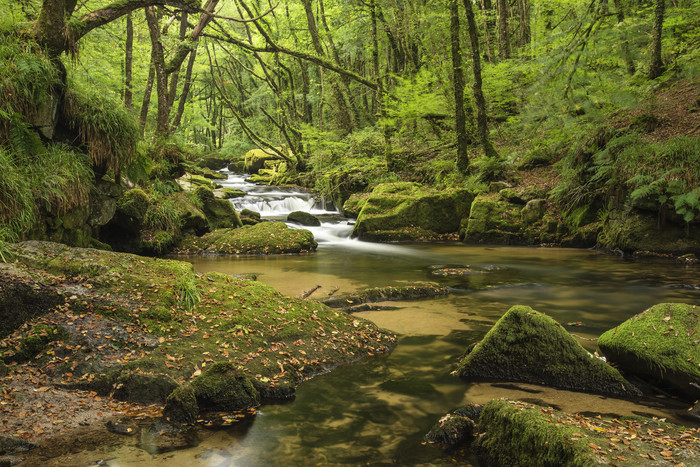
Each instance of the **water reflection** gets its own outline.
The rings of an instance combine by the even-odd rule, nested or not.
[[[452,294],[427,300],[392,302],[393,309],[362,312],[358,315],[400,334],[399,345],[389,354],[342,367],[299,386],[294,403],[265,406],[249,423],[221,430],[200,430],[198,446],[169,453],[148,453],[134,443],[90,454],[91,458],[113,458],[105,465],[186,465],[201,466],[324,465],[451,465],[455,462],[432,447],[420,443],[434,421],[453,408],[470,402],[483,403],[498,397],[520,398],[552,405],[568,411],[626,414],[638,412],[673,419],[682,406],[662,398],[640,404],[605,397],[580,394],[523,384],[468,383],[450,375],[460,355],[487,332],[491,325],[512,305],[525,304],[552,316],[561,323],[580,322],[582,326],[570,327],[583,345],[593,351],[597,335],[652,305],[666,301],[700,303],[700,290],[677,286],[698,283],[698,269],[666,262],[645,261],[633,262],[585,250],[468,246],[457,244],[422,244],[350,249],[331,245],[311,255],[271,257],[189,257],[199,272],[214,270],[231,274],[258,273],[260,280],[293,297],[317,285],[323,286],[311,298],[321,298],[330,292],[349,293],[363,288],[431,281],[454,287]],[[440,264],[484,269],[484,274],[444,275],[432,274]]]

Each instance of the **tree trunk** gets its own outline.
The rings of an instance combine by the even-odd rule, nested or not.
[[[662,29],[664,20],[665,6],[665,0],[656,0],[654,22],[652,40],[651,60],[648,73],[648,78],[653,79],[658,78],[664,72],[664,66],[661,55],[662,37]]]
[[[124,90],[124,103],[128,110],[133,108],[132,72],[133,64],[133,22],[131,13],[128,13],[126,20],[126,33],[125,56],[125,64],[124,71],[125,75]]]
[[[170,128],[171,133],[175,131],[180,125],[191,86],[193,69],[197,53],[196,47],[190,54],[186,70],[182,91],[178,103],[178,107]]]
[[[507,59],[511,57],[510,42],[510,36],[508,24],[508,6],[506,0],[497,0],[498,10],[498,23],[499,49],[499,55],[501,59]]]
[[[486,157],[499,157],[489,138],[485,99],[483,93],[482,86],[481,65],[479,51],[479,45],[477,31],[471,0],[464,0],[463,2],[465,7],[467,20],[468,30],[472,51],[472,66],[474,78],[474,84],[473,89],[475,102],[477,109],[477,131]]]
[[[158,103],[156,128],[155,137],[167,136],[168,132],[168,118],[169,114],[168,99],[168,91],[167,76],[165,70],[164,51],[160,36],[159,22],[153,7],[147,7],[145,10],[151,40],[153,64],[155,69],[156,79],[156,87]]]
[[[145,129],[150,105],[150,101],[152,93],[152,90],[155,79],[155,68],[153,56],[153,51],[151,57],[151,61],[149,67],[149,73],[145,89],[141,107],[139,119],[140,131],[142,138],[145,133]]]
[[[626,67],[627,72],[631,77],[636,72],[636,68],[632,57],[628,40],[624,37],[621,44],[621,50]],[[624,22],[625,17],[623,8],[622,4],[622,0],[614,0],[614,5],[615,5],[617,21],[618,25]]]
[[[453,73],[454,96],[455,108],[455,131],[457,139],[457,148],[456,165],[458,170],[465,175],[469,170],[468,146],[468,140],[466,130],[466,119],[464,107],[464,76],[462,64],[460,40],[459,5],[457,0],[450,0],[449,4],[450,18],[450,28],[451,50]]]
[[[520,46],[525,47],[529,45],[531,37],[530,20],[530,0],[517,0],[518,4],[519,19],[520,33]]]
[[[488,4],[488,9],[491,10],[491,5],[490,0],[481,0],[481,7],[483,19],[484,27],[484,32],[486,48],[486,56],[490,64],[494,64],[494,58],[493,56],[490,37],[491,23],[488,18],[490,13],[487,10],[487,2]]]

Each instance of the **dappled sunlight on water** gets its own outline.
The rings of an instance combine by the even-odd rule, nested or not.
[[[586,349],[595,350],[595,339],[599,334],[654,304],[665,301],[700,303],[700,290],[687,287],[700,282],[698,269],[669,262],[647,261],[633,262],[587,250],[469,246],[459,244],[375,245],[370,248],[344,248],[341,242],[318,249],[318,253],[300,256],[254,257],[189,257],[198,272],[215,271],[230,274],[259,273],[258,280],[294,297],[318,285],[323,286],[310,298],[323,298],[333,291],[338,295],[366,288],[433,282],[451,287],[452,294],[431,299],[381,303],[392,308],[356,314],[400,335],[398,345],[391,353],[347,365],[300,385],[294,403],[264,406],[249,423],[220,430],[199,429],[197,446],[166,453],[146,453],[134,439],[114,448],[84,454],[83,459],[110,459],[104,465],[232,466],[349,464],[354,465],[453,465],[438,449],[421,444],[424,435],[439,417],[456,407],[470,402],[484,403],[494,398],[507,397],[550,405],[571,412],[599,412],[618,415],[637,413],[673,419],[683,405],[665,398],[638,403],[523,384],[469,383],[450,375],[463,351],[483,337],[493,323],[514,304],[524,304],[551,315],[575,335]],[[468,267],[470,274],[441,276],[434,273],[440,267]]]

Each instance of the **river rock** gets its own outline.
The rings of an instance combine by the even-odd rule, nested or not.
[[[122,375],[118,378],[113,395],[117,399],[145,404],[152,403],[164,403],[168,396],[180,386],[174,379],[167,375],[157,374],[130,373]]]
[[[636,387],[624,379],[616,370],[588,352],[555,320],[526,306],[514,306],[502,317],[460,363],[456,371],[457,375],[468,380],[481,381],[497,380],[541,384],[567,390],[622,396],[640,396],[640,392]]]
[[[163,417],[170,422],[178,424],[190,424],[195,422],[199,412],[199,408],[193,386],[189,384],[184,384],[175,390],[167,397],[163,413]]]
[[[258,406],[260,402],[260,395],[249,378],[245,375],[231,362],[217,362],[201,375],[192,380],[191,384],[199,407],[201,411],[234,411]]]
[[[529,207],[504,201],[500,195],[491,194],[477,196],[472,203],[469,216],[462,225],[459,236],[467,243],[486,243],[516,245],[522,245],[548,243],[558,243],[565,233],[562,222],[557,218],[555,213],[546,211],[544,200],[535,202]]]
[[[202,209],[212,230],[223,228],[238,227],[243,225],[231,202],[225,199],[219,199],[215,197],[213,191],[205,187],[199,187],[194,191],[202,205]]]
[[[461,220],[467,217],[474,196],[471,191],[464,189],[437,191],[412,182],[379,184],[367,198],[358,216],[352,235],[361,239],[378,241],[421,240],[455,232],[459,230]]]
[[[320,220],[316,217],[306,212],[302,211],[295,211],[290,213],[287,217],[287,221],[297,223],[306,226],[320,226],[321,224]]]
[[[221,156],[215,155],[211,155],[201,160],[197,163],[198,167],[205,168],[215,171],[217,171],[223,168],[228,164],[228,160]]]
[[[253,211],[249,209],[242,209],[240,212],[240,217],[243,225],[254,225],[261,222],[261,213]]]
[[[695,226],[690,227],[688,235],[685,228],[686,227],[668,223],[658,230],[658,215],[645,215],[627,208],[611,211],[597,238],[599,244],[605,248],[612,250],[619,249],[625,252],[644,251],[652,251],[656,253],[666,253],[680,255],[691,253],[700,254],[700,230]]]
[[[646,379],[650,378],[673,388],[687,397],[695,399],[700,398],[700,336],[696,334],[700,312],[696,305],[673,303],[666,303],[656,305],[624,322],[618,326],[602,334],[598,340],[598,345],[607,358],[625,371],[636,374]]]
[[[442,295],[446,295],[448,291],[447,287],[442,287],[435,285],[421,285],[417,286],[410,286],[370,288],[355,294],[351,294],[333,297],[320,301],[324,304],[332,308],[348,308],[360,304],[384,301],[409,300],[432,297]]]
[[[430,431],[426,434],[425,439],[428,443],[434,443],[445,449],[449,449],[464,443],[472,441],[477,431],[477,424],[484,406],[476,404],[472,404],[467,406],[459,408],[447,414],[434,424]]]
[[[265,168],[265,163],[268,161],[279,161],[281,160],[280,156],[272,151],[265,151],[261,149],[254,149],[249,151],[245,154],[244,169],[245,172],[251,174],[257,174],[260,170]]]
[[[177,249],[177,253],[206,253],[229,254],[277,254],[309,252],[315,250],[317,245],[311,232],[303,229],[292,229],[279,222],[264,222],[254,225],[248,225],[235,229],[218,229],[198,238],[186,238]]]
[[[219,197],[223,199],[230,199],[243,197],[247,194],[244,191],[235,189],[229,187],[225,187],[215,192]]]

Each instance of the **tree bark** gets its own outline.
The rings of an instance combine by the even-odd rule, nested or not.
[[[151,61],[149,67],[149,73],[145,89],[141,107],[139,119],[140,131],[142,138],[145,133],[145,129],[150,105],[150,101],[152,93],[152,90],[155,79],[155,69],[153,55],[153,50],[151,56]]]
[[[510,42],[510,36],[508,24],[508,6],[506,0],[497,0],[498,10],[498,23],[499,49],[499,55],[501,59],[507,59],[511,57]]]
[[[125,64],[124,71],[125,75],[124,90],[124,103],[127,109],[133,109],[133,103],[132,77],[133,61],[133,27],[132,14],[128,13],[126,20],[126,32],[125,55]]]
[[[482,88],[481,64],[479,52],[479,44],[476,25],[473,12],[471,0],[463,0],[466,13],[468,29],[472,52],[472,66],[474,81],[473,89],[475,102],[477,109],[477,129],[480,141],[486,157],[499,157],[489,138],[489,133],[487,119],[486,106]]]
[[[168,118],[169,114],[168,101],[168,92],[167,75],[165,71],[164,51],[160,36],[159,22],[153,7],[150,6],[145,8],[146,15],[152,47],[152,55],[156,78],[156,87],[158,103],[156,128],[155,137],[167,136],[168,132]]]
[[[531,37],[530,18],[530,0],[517,0],[518,2],[520,42],[520,47],[525,47],[529,45]]]
[[[461,173],[465,174],[469,172],[468,141],[466,130],[466,119],[464,107],[464,77],[461,54],[460,37],[459,7],[458,0],[450,0],[449,4],[450,18],[450,30],[451,52],[453,71],[454,100],[455,106],[455,131],[457,139],[457,149],[456,164],[457,168]]]
[[[658,78],[664,72],[664,66],[661,55],[662,39],[662,31],[664,19],[665,7],[665,0],[656,0],[654,22],[652,40],[651,60],[648,73],[648,78],[653,79]]]
[[[627,72],[630,76],[635,75],[636,69],[631,53],[630,49],[629,42],[626,38],[622,38],[621,50],[626,67]],[[617,20],[618,25],[624,22],[625,17],[623,8],[622,4],[622,0],[614,0],[615,7]]]
[[[68,22],[77,3],[76,0],[43,0],[42,7],[35,25],[34,34],[37,42],[47,50],[52,57],[57,57],[69,50],[75,50],[75,45],[79,39],[91,31],[135,10],[154,5],[169,5],[184,11],[195,12],[199,10],[200,0],[120,0],[85,15],[79,19]]]
[[[494,64],[494,58],[493,56],[490,37],[491,23],[488,18],[489,13],[487,11],[487,2],[489,11],[491,9],[491,5],[490,0],[481,0],[481,5],[484,27],[484,33],[486,48],[486,56],[490,64]]]

